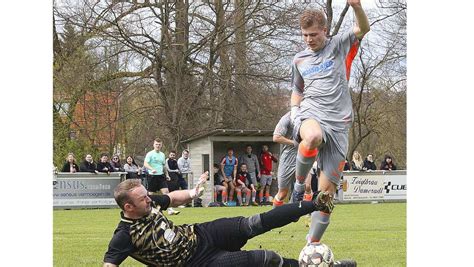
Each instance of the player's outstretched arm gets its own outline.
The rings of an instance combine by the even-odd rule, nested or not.
[[[356,24],[353,29],[355,36],[360,40],[363,38],[366,33],[370,31],[370,25],[367,17],[362,7],[361,2],[360,0],[347,0],[347,3],[351,6],[354,11],[355,16],[356,20]]]
[[[168,195],[170,199],[170,205],[168,206],[175,207],[176,207],[180,205],[186,204],[199,197],[204,193],[204,185],[206,182],[208,178],[208,171],[207,171],[201,175],[198,183],[195,188],[188,190],[179,190],[171,192]]]

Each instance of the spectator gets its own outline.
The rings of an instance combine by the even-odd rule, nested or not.
[[[148,190],[149,195],[153,195],[160,189],[161,193],[167,195],[169,192],[168,186],[169,176],[167,170],[165,166],[166,161],[164,153],[161,151],[163,144],[160,139],[155,139],[153,145],[154,149],[150,151],[146,154],[144,162],[144,166],[148,169]],[[170,208],[168,208],[167,211],[169,215],[176,215],[181,212]]]
[[[118,155],[114,155],[112,158],[112,159],[110,163],[112,167],[114,172],[122,172],[125,170],[122,167],[121,162],[120,164],[120,159]]]
[[[178,181],[180,176],[181,178],[181,174],[180,171],[178,167],[178,163],[176,159],[176,151],[172,150],[173,151],[170,151],[168,159],[166,159],[166,162],[165,167],[168,171],[169,178],[168,187],[169,191],[171,192],[179,189],[179,186]]]
[[[181,175],[178,178],[178,183],[181,189],[184,190],[188,188],[188,177],[191,172],[192,172],[191,167],[191,161],[189,157],[189,150],[185,149],[184,151],[183,149],[182,155],[178,160],[178,167]]]
[[[236,177],[238,161],[236,157],[234,156],[233,155],[233,148],[228,148],[227,151],[227,156],[224,156],[220,163],[221,167],[221,173],[224,174],[224,182],[222,183],[226,184],[229,191],[228,197],[229,201],[233,201],[233,197],[235,188],[233,181],[234,181]],[[223,203],[226,204],[226,202]]]
[[[247,171],[247,164],[243,163],[240,168],[240,172],[238,173],[236,178],[234,182],[236,187],[235,188],[235,189],[237,193],[237,199],[240,206],[242,206],[242,197],[242,192],[246,194],[246,202],[243,206],[248,206],[250,203],[250,195],[252,199],[252,205],[256,206],[259,205],[255,202],[256,190],[254,186],[250,177],[250,175]]]
[[[372,154],[368,154],[366,160],[364,160],[363,167],[362,169],[365,171],[369,171],[376,170],[376,166],[373,160],[373,156]]]
[[[84,160],[80,166],[80,172],[98,173],[98,171],[96,169],[96,165],[93,161],[93,159],[92,155],[88,154],[87,154]]]
[[[217,197],[220,192],[221,196],[221,202],[227,202],[227,190],[228,192],[227,184],[224,184],[224,180],[222,174],[220,173],[220,169],[218,163],[214,163],[213,167],[214,179],[214,200],[217,201]]]
[[[238,161],[240,165],[245,164],[247,165],[247,169],[250,176],[253,184],[257,186],[257,179],[260,180],[260,170],[259,161],[257,155],[253,154],[252,151],[252,146],[250,145],[246,145],[246,153],[238,158]]]
[[[130,155],[126,157],[126,162],[123,167],[124,171],[127,172],[126,179],[136,179],[140,177],[141,173],[141,169],[135,161],[133,157]]]
[[[270,188],[272,181],[272,162],[278,162],[278,159],[272,155],[267,145],[262,145],[262,152],[260,157],[261,171],[260,183],[259,200],[261,204],[266,201],[270,201]]]
[[[106,153],[102,153],[99,161],[97,164],[96,170],[99,172],[105,173],[109,174],[109,173],[114,171],[113,167],[110,164],[108,160],[108,154]]]
[[[79,168],[75,162],[74,154],[69,152],[66,158],[66,161],[63,166],[61,172],[63,172],[74,173],[79,171]]]
[[[395,164],[394,164],[391,156],[387,155],[385,155],[384,159],[381,164],[380,169],[380,170],[384,170],[389,171],[395,170],[397,169]]]
[[[345,159],[343,171],[347,171],[351,170],[351,167],[349,162],[347,158],[347,156]]]
[[[351,169],[354,171],[361,171],[363,170],[363,166],[364,162],[363,163],[362,157],[358,151],[354,151],[352,158],[351,165]]]

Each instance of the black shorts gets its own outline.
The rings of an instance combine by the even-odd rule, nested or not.
[[[167,180],[166,179],[164,175],[148,175],[147,180],[148,188],[146,189],[150,192],[157,192],[161,189],[164,188],[168,188]]]
[[[198,237],[198,247],[195,253],[185,266],[207,266],[211,267],[244,266],[262,266],[265,260],[265,251],[261,250],[241,251],[241,249],[247,242],[249,238],[249,233],[242,228],[249,228],[247,218],[241,217],[224,218],[218,219],[210,222],[200,223],[195,225],[195,230]]]

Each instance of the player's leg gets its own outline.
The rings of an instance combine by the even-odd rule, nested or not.
[[[252,200],[251,204],[254,206],[258,206],[258,203],[256,203],[256,191],[252,190],[251,191],[251,200]]]
[[[263,196],[264,196],[265,180],[265,175],[261,175],[260,179],[260,183],[259,198],[259,202],[261,205],[264,201]]]
[[[247,240],[275,228],[281,227],[295,221],[302,216],[318,210],[331,209],[333,206],[328,206],[329,202],[329,194],[321,193],[312,201],[304,201],[281,206],[266,212],[254,215],[246,218],[241,216],[229,218],[221,218],[208,222],[200,223],[196,226],[198,231],[202,230],[211,238],[214,245],[218,248],[229,251],[238,251],[246,244]]]
[[[245,200],[246,203],[244,203],[244,206],[248,206],[250,204],[251,196],[251,190],[249,188],[245,187],[242,191],[246,196],[246,200],[245,198],[246,202]]]
[[[223,182],[224,191],[223,189],[222,194],[222,202],[225,204],[227,204],[228,199],[228,195],[229,187],[227,182]]]
[[[305,178],[306,178],[318,154],[318,147],[322,144],[324,137],[323,130],[320,125],[316,120],[312,119],[307,119],[302,122],[300,127],[298,131],[301,141],[299,145],[296,160],[296,166],[295,173],[296,179],[299,183],[304,185]]]
[[[343,169],[345,157],[339,152],[334,144],[333,139],[330,137],[327,144],[322,148],[320,156],[320,162],[321,171],[319,172],[318,187],[318,191],[328,192],[332,201],[333,198],[339,184]],[[314,212],[312,216],[308,240],[311,242],[320,242],[320,241],[330,222],[331,210],[325,210],[327,211]]]
[[[235,188],[235,186],[233,182],[232,181],[231,179],[228,183],[229,189],[229,193],[228,197],[229,201],[233,201],[234,194]]]
[[[236,186],[235,189],[237,197],[237,202],[239,206],[242,206],[242,191],[241,186]]]
[[[297,260],[284,258],[275,252],[268,250],[253,250],[249,251],[232,251],[234,252],[225,251],[219,252],[215,260],[206,265],[212,267],[241,266],[252,266],[275,267],[285,266],[291,267],[295,267],[299,266]]]
[[[320,242],[321,239],[329,224],[331,212],[327,210],[322,211],[316,211],[311,214],[311,223],[309,233],[308,241],[313,242]],[[318,191],[327,192],[330,194],[331,198],[333,197],[336,190],[336,185],[328,179],[328,177],[323,173],[325,172],[321,172],[321,176],[319,178]]]

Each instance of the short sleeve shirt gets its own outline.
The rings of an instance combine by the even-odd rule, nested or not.
[[[168,196],[153,196],[153,208],[150,214],[140,219],[134,220],[126,218],[122,212],[120,223],[115,231],[104,258],[104,262],[119,265],[129,256],[147,265],[156,266],[184,266],[196,250],[198,242],[194,229],[194,225],[175,225],[164,216],[161,211],[167,208],[170,200]]]
[[[320,50],[316,52],[308,48],[296,54],[292,63],[292,87],[293,92],[303,97],[300,107],[300,111],[303,117],[309,117],[317,119],[324,126],[338,132],[348,131],[353,121],[352,102],[348,86],[347,77],[346,59],[352,45],[356,43],[357,39],[352,30],[335,36],[327,40],[326,45]]]
[[[150,172],[151,175],[163,175],[164,173],[164,166],[166,158],[165,159],[165,155],[162,151],[156,152],[155,150],[151,150],[153,151],[148,152],[145,157],[145,162],[146,162],[153,168],[157,171],[156,173],[152,173]]]

